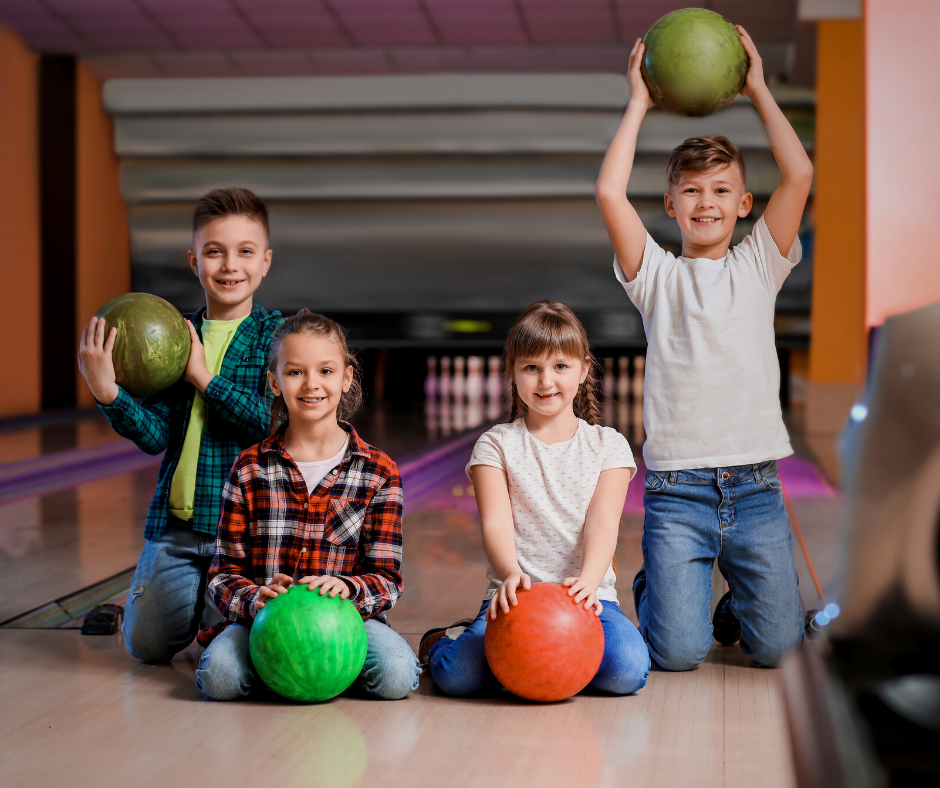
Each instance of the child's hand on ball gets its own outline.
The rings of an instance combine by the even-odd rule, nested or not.
[[[584,610],[590,610],[593,608],[597,617],[601,614],[603,607],[596,594],[596,588],[586,581],[576,577],[569,577],[563,581],[562,585],[569,589],[568,596],[573,597],[573,601],[579,604],[583,602]]]
[[[204,392],[214,376],[209,371],[207,366],[204,347],[191,321],[186,320],[191,340],[191,349],[189,359],[183,375],[183,379],[195,386],[200,392]]]
[[[753,91],[766,88],[763,72],[762,64],[762,60],[755,45],[749,35],[741,25],[734,25],[740,36],[742,44],[749,58],[749,66],[748,71],[744,85],[741,90],[741,94],[747,97],[751,97]]]
[[[104,406],[113,404],[119,393],[112,357],[112,353],[117,331],[113,326],[105,335],[105,320],[93,316],[88,325],[83,329],[78,350],[78,360],[79,368],[96,400]]]
[[[277,573],[273,576],[271,584],[259,587],[258,594],[252,606],[252,615],[255,616],[265,605],[265,601],[275,598],[280,594],[286,593],[292,582],[292,578],[285,574],[281,573]]]
[[[308,585],[310,590],[319,589],[320,596],[328,594],[331,599],[339,595],[341,599],[348,599],[350,594],[350,588],[342,578],[325,575],[323,576],[307,576],[300,579],[298,584]]]
[[[515,606],[519,603],[515,592],[520,586],[525,590],[531,590],[531,579],[526,573],[518,572],[509,575],[499,587],[491,602],[488,612],[489,619],[495,620],[499,609],[506,613],[510,612],[510,605]]]
[[[634,45],[629,58],[629,79],[631,91],[630,101],[640,101],[645,105],[645,109],[651,108],[654,104],[647,85],[642,75],[641,67],[645,54],[646,48],[641,39],[638,38]]]

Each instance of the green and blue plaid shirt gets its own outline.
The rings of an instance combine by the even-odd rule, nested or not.
[[[271,395],[266,380],[266,362],[273,335],[282,318],[279,312],[270,312],[256,303],[248,318],[238,328],[223,358],[220,373],[213,378],[202,396],[207,405],[206,422],[200,445],[192,524],[193,530],[214,535],[218,524],[223,488],[233,464],[243,450],[265,439],[269,435]],[[181,380],[166,391],[138,403],[121,387],[117,399],[109,406],[98,405],[114,430],[149,454],[165,453],[160,467],[156,491],[147,514],[145,537],[153,540],[165,534],[167,520],[167,507],[170,485],[178,464],[196,390],[191,384]],[[201,337],[205,308],[193,315],[192,323]]]

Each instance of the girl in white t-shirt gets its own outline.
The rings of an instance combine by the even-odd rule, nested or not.
[[[561,303],[539,301],[528,308],[509,331],[503,356],[512,386],[512,405],[509,424],[500,424],[483,434],[476,444],[466,470],[473,483],[480,514],[484,549],[489,561],[487,590],[477,618],[427,632],[422,639],[418,656],[443,692],[456,696],[471,696],[497,684],[484,655],[484,634],[487,622],[517,604],[517,589],[529,589],[533,582],[555,582],[568,588],[569,597],[600,617],[606,639],[603,661],[590,687],[615,694],[629,694],[645,686],[650,666],[649,652],[640,634],[619,608],[612,564],[625,497],[636,467],[627,439],[611,428],[599,426],[595,365],[584,326],[572,309]]]

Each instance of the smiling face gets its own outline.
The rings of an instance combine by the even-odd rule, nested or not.
[[[346,364],[341,348],[329,338],[305,333],[294,333],[285,337],[281,345],[277,362],[276,373],[268,372],[268,381],[276,396],[283,396],[288,412],[290,425],[313,424],[327,420],[336,422],[336,411],[343,393],[349,390],[353,379],[354,368]]]
[[[268,239],[263,225],[257,220],[238,215],[233,215],[211,221],[196,231],[193,241],[193,247],[188,253],[189,263],[206,293],[208,318],[222,320],[236,319],[245,316],[251,311],[253,296],[269,269],[273,252],[268,247]]]
[[[746,188],[740,168],[733,164],[697,172],[681,171],[677,182],[664,197],[667,214],[677,219],[683,240],[682,256],[693,257],[724,256],[730,243],[736,220],[747,216],[753,204],[753,198]]]
[[[580,385],[587,378],[588,366],[584,360],[557,352],[533,358],[518,356],[513,365],[513,376],[519,396],[531,413],[536,413],[543,416],[553,416],[571,409]]]

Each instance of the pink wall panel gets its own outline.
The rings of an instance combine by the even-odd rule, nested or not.
[[[940,49],[937,45],[937,32],[940,28],[940,4],[935,0],[866,0],[866,115],[867,213],[867,325],[880,325],[886,317],[940,300],[940,251],[936,244],[937,187],[940,182],[940,158],[936,155],[940,110]]]

